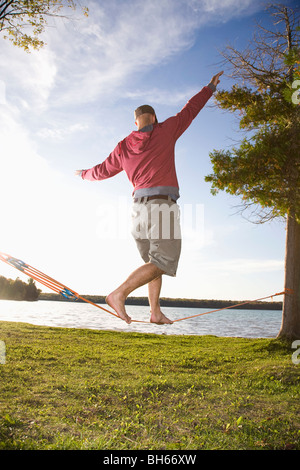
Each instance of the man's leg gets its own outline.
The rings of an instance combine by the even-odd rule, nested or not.
[[[106,301],[109,306],[115,310],[119,317],[129,323],[131,322],[131,318],[127,314],[125,308],[125,301],[128,295],[137,288],[142,286],[152,281],[164,273],[160,268],[151,263],[146,263],[133,272],[123,284],[122,284],[114,291],[106,297]]]
[[[148,295],[150,307],[151,316],[150,317],[150,322],[160,324],[172,324],[172,321],[170,320],[161,312],[159,300],[161,290],[162,282],[162,276],[160,276],[148,283]]]

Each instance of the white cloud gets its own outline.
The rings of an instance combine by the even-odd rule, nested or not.
[[[126,92],[124,96],[131,99],[136,100],[147,102],[150,102],[154,104],[158,104],[162,105],[173,106],[182,105],[183,103],[197,92],[199,91],[199,88],[188,88],[184,90],[179,90],[174,92],[174,90],[165,90],[157,88],[153,88],[149,90],[138,90],[130,92]]]
[[[189,5],[194,11],[196,15],[201,15],[202,22],[217,22],[221,21],[223,22],[227,21],[232,18],[243,16],[247,16],[261,9],[267,2],[263,0],[224,0],[221,2],[218,0],[188,0]]]
[[[189,9],[183,9],[183,1],[155,0],[151,2],[141,2],[137,0],[123,2],[114,0],[104,5],[94,2],[86,2],[90,10],[89,18],[80,21],[67,24],[56,21],[56,35],[48,31],[47,46],[57,53],[56,62],[59,69],[54,98],[54,104],[59,105],[93,101],[100,96],[104,98],[114,92],[134,74],[140,72],[146,72],[148,68],[170,58],[174,54],[187,48],[193,43],[193,36],[197,26],[197,21]]]
[[[9,95],[17,99],[24,109],[40,111],[48,107],[61,109],[67,105],[73,107],[77,105],[90,103],[101,98],[102,104],[124,95],[124,89],[138,73],[145,73],[154,66],[162,63],[193,45],[198,28],[210,21],[219,22],[241,13],[246,14],[250,7],[250,0],[238,1],[228,0],[224,3],[193,0],[152,0],[152,2],[142,2],[138,0],[112,0],[103,4],[93,1],[86,1],[90,13],[88,18],[82,17],[73,21],[54,19],[54,27],[46,29],[45,38],[46,45],[43,49],[27,54],[3,40],[1,46],[6,57],[7,66],[2,76],[9,88]],[[154,101],[169,104],[176,104],[181,101],[182,91],[173,94],[169,91],[152,90]],[[252,9],[259,4],[257,1],[251,3]]]
[[[72,124],[65,127],[62,126],[49,128],[42,128],[38,131],[37,136],[42,138],[45,139],[50,139],[55,141],[56,142],[61,141],[67,137],[68,137],[75,133],[87,131],[89,127],[88,124],[76,123]]]
[[[147,73],[152,67],[167,61],[175,55],[191,47],[194,43],[198,29],[209,22],[217,23],[224,22],[235,16],[246,15],[261,7],[261,1],[241,0],[228,0],[224,2],[200,0],[153,0],[149,3],[138,0],[111,0],[110,2],[100,3],[93,1],[86,1],[90,11],[89,17],[71,22],[56,21],[55,34],[48,30],[47,46],[56,56],[56,65],[58,71],[52,95],[52,104],[59,107],[92,102],[100,98],[103,102],[124,96],[124,89],[131,85],[137,74]],[[169,91],[152,90],[154,98],[157,102],[176,103],[180,101],[182,93],[175,93],[173,97]]]
[[[3,56],[3,61],[7,66],[1,70],[1,77],[5,84],[7,100],[26,110],[33,109],[37,112],[41,112],[45,110],[48,105],[50,94],[55,82],[57,70],[55,62],[55,56],[50,49],[45,48],[40,51],[34,51],[29,55],[6,40],[1,39],[0,57]]]

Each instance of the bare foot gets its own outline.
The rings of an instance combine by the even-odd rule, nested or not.
[[[173,322],[169,319],[159,310],[160,311],[154,312],[149,312],[151,313],[150,320],[151,323],[155,323],[160,325],[165,324],[173,324]]]
[[[124,302],[120,295],[115,291],[114,291],[105,298],[106,302],[111,308],[115,310],[119,317],[127,323],[129,324],[131,323],[131,319],[127,314],[125,308]]]

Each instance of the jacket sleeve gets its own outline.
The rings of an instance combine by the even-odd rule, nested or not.
[[[200,111],[205,105],[213,93],[213,89],[209,86],[204,86],[202,90],[190,99],[178,114],[171,118],[169,118],[172,124],[175,139],[177,140],[184,132],[188,128],[192,122],[196,117]]]
[[[123,170],[121,163],[120,152],[120,144],[119,144],[108,157],[101,163],[87,170],[83,170],[81,174],[82,179],[89,180],[89,181],[102,180],[112,177],[119,173]]]

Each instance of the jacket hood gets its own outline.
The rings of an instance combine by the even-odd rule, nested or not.
[[[141,131],[134,131],[125,139],[124,139],[129,152],[135,154],[139,154],[145,151],[150,143],[153,131],[153,130],[149,132]]]

